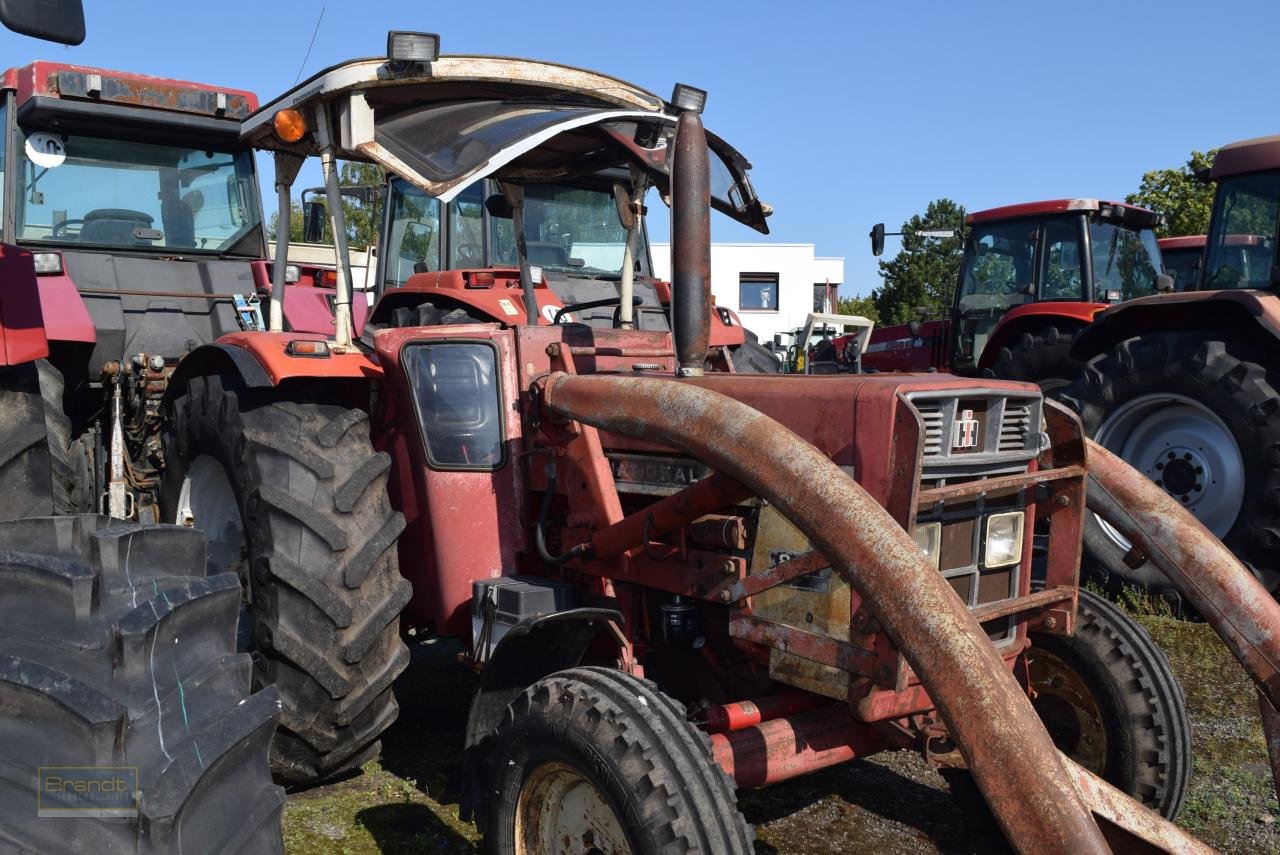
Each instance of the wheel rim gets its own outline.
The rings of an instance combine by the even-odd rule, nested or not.
[[[1096,432],[1096,440],[1145,475],[1181,503],[1217,537],[1223,538],[1234,524],[1242,507],[1246,479],[1244,461],[1234,437],[1222,419],[1203,404],[1185,396],[1170,394],[1154,394],[1140,397],[1126,403],[1110,414]],[[1126,552],[1131,546],[1128,540],[1100,517],[1098,522],[1106,535]]]
[[[252,628],[248,613],[249,581],[247,577],[246,544],[238,503],[234,489],[223,466],[211,455],[201,455],[191,462],[181,486],[173,523],[189,524],[205,532],[208,545],[208,563],[212,572],[233,571],[240,575],[244,601],[240,616],[238,634],[238,650],[249,650],[249,638]]]
[[[1101,777],[1105,774],[1108,752],[1107,731],[1102,714],[1090,691],[1076,671],[1060,658],[1043,650],[1034,648],[1027,654],[1029,678],[1033,694],[1033,706],[1057,747],[1078,764]]]
[[[566,763],[546,762],[534,769],[521,788],[516,807],[515,848],[517,855],[539,855],[550,852],[572,855],[630,855],[632,849],[616,813],[608,800],[584,774]]]

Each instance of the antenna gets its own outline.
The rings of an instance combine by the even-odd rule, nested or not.
[[[324,15],[326,7],[322,6],[310,41],[307,49],[294,82],[294,86],[299,81],[312,48],[320,25]]]

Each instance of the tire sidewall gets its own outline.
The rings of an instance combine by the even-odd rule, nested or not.
[[[1275,510],[1267,507],[1268,445],[1265,426],[1254,426],[1249,410],[1261,402],[1248,386],[1234,393],[1223,387],[1211,354],[1204,360],[1205,345],[1219,340],[1207,333],[1161,333],[1130,339],[1089,362],[1090,377],[1080,377],[1067,393],[1081,418],[1086,435],[1095,437],[1107,418],[1121,406],[1141,396],[1153,394],[1176,394],[1199,402],[1219,417],[1233,438],[1244,466],[1245,482],[1239,515],[1222,540],[1227,546],[1253,566],[1270,566],[1275,556],[1259,548],[1252,534],[1252,522],[1276,517]],[[1135,569],[1123,562],[1126,552],[1107,535],[1093,513],[1084,516],[1083,537],[1086,555],[1106,582],[1122,580],[1157,589],[1171,588],[1166,576],[1149,562]],[[1259,363],[1247,350],[1223,341],[1224,350],[1237,361]]]

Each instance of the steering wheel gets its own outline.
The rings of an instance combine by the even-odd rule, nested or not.
[[[81,218],[77,219],[65,219],[53,225],[51,232],[51,237],[55,237],[59,236],[65,231],[68,226],[75,225],[83,226],[85,219]]]
[[[474,243],[459,243],[456,248],[455,252],[458,260],[464,262],[479,262],[482,257],[482,252],[481,247]]]

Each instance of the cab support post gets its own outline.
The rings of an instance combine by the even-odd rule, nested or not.
[[[335,333],[333,349],[338,352],[350,349],[354,337],[351,306],[351,275],[348,249],[338,172],[325,105],[321,104],[316,109],[316,138],[321,150],[321,159],[325,185],[326,201],[333,235],[336,259],[336,276],[334,313]]]
[[[291,214],[291,189],[303,161],[302,157],[287,152],[277,151],[274,156],[278,210],[275,258],[272,273],[272,291],[269,309],[268,328],[270,332],[283,332],[283,294],[286,286],[285,272],[288,261],[289,229]]]

